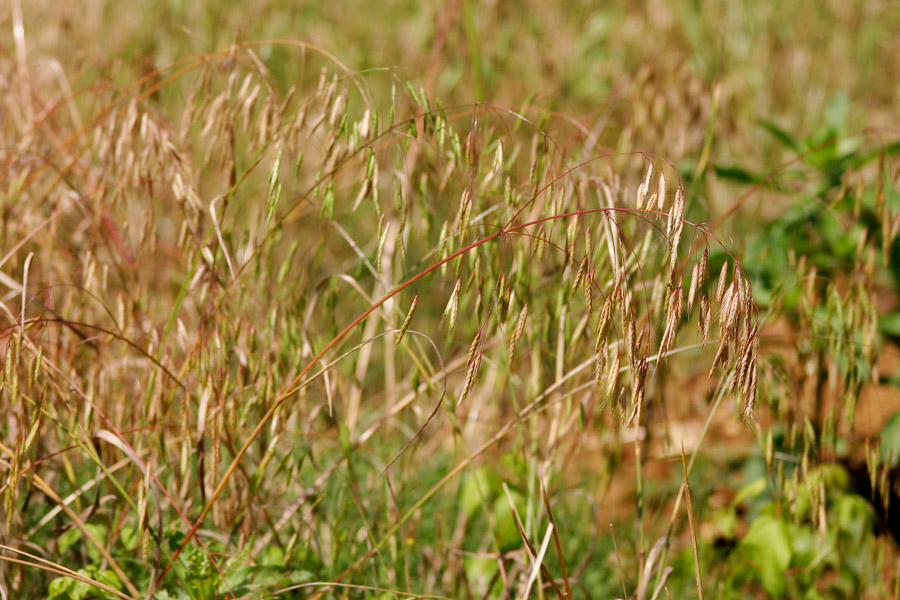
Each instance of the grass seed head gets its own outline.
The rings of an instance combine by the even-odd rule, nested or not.
[[[397,348],[400,344],[413,318],[418,302],[418,294],[416,294],[413,299],[409,309],[396,338],[394,344],[394,348]]]
[[[716,295],[716,304],[721,307],[723,301],[723,297],[726,289],[728,270],[728,260],[726,259],[723,263],[718,281]]]
[[[509,361],[512,363],[519,342],[524,333],[527,319],[528,308],[528,304],[525,303],[519,313],[509,341],[508,347]]]
[[[470,345],[467,358],[467,368],[465,381],[463,390],[457,403],[457,408],[466,400],[474,385],[475,379],[481,364],[482,359],[481,340],[481,331],[475,337]]]
[[[697,291],[699,286],[700,272],[700,268],[698,263],[694,263],[690,278],[690,284],[688,296],[688,311],[692,311]]]
[[[457,280],[443,315],[443,320],[447,325],[447,334],[448,338],[452,338],[455,331],[457,321],[459,304],[459,298],[462,278],[457,278]]]
[[[613,398],[618,387],[620,372],[620,366],[621,356],[617,348],[613,353],[613,358],[610,362],[606,380],[607,382],[605,394],[607,398]]]
[[[670,286],[667,300],[666,323],[660,344],[659,351],[659,361],[662,361],[674,341],[675,335],[682,316],[682,287],[679,282]]]
[[[700,295],[700,308],[698,322],[698,327],[701,337],[702,343],[704,347],[708,344],[710,336],[711,308],[707,294],[705,292]]]
[[[654,196],[657,210],[661,211],[664,209],[666,194],[666,179],[663,171],[661,169],[658,181],[657,189]]]
[[[681,237],[683,232],[685,209],[686,207],[684,189],[680,184],[676,191],[675,201],[670,209],[667,232],[667,236],[670,246],[670,271],[674,271],[676,267],[678,259],[678,251]]]
[[[635,204],[637,209],[640,210],[644,207],[644,203],[649,189],[650,182],[653,172],[653,162],[650,160],[647,170],[641,183],[637,189]]]

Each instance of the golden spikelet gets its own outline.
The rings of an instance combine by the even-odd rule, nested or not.
[[[705,249],[700,263],[699,272],[698,288],[702,289],[705,284],[708,273],[708,260],[709,252],[708,247]]]
[[[729,354],[728,342],[724,337],[721,341],[708,376],[711,378],[719,366],[727,362]]]
[[[700,295],[700,310],[698,322],[698,326],[704,348],[708,344],[710,335],[711,308],[707,294],[705,292]]]
[[[591,316],[593,312],[593,293],[592,284],[593,280],[592,276],[589,274],[583,277],[582,287],[583,291],[583,297],[586,309],[588,315]]]
[[[597,344],[605,344],[606,339],[611,322],[612,313],[617,301],[617,295],[614,291],[608,294],[601,310],[597,328]]]
[[[443,314],[442,321],[446,321],[447,325],[447,333],[448,337],[452,337],[454,333],[458,315],[459,296],[461,287],[461,278],[458,278],[453,290],[450,298]]]
[[[651,160],[648,166],[648,168],[643,180],[637,189],[636,200],[636,207],[639,211],[643,208],[646,197],[649,190],[650,181],[653,173],[653,164]]]
[[[726,287],[727,276],[728,272],[728,260],[726,259],[723,264],[720,274],[719,279],[717,286],[716,297],[716,303],[721,306],[724,294]]]
[[[670,260],[670,269],[674,270],[677,263],[679,245],[683,230],[684,222],[684,216],[686,207],[685,196],[683,187],[679,185],[676,191],[675,201],[670,209],[668,222],[667,235],[671,249]]]
[[[690,284],[688,296],[688,311],[692,311],[697,291],[699,286],[700,272],[699,263],[694,263],[690,278]]]
[[[512,334],[510,338],[508,347],[509,361],[512,363],[519,341],[524,333],[527,317],[528,307],[527,302],[521,310],[516,321]]]
[[[749,372],[744,386],[742,399],[743,407],[743,418],[745,422],[752,422],[757,392],[758,378],[757,357],[755,351],[749,366]]]
[[[725,340],[732,337],[739,322],[740,312],[739,285],[736,280],[731,283],[727,288],[723,296],[719,306],[719,316],[718,323],[721,337]]]
[[[666,194],[666,181],[665,176],[663,171],[660,171],[660,175],[658,181],[657,189],[654,196],[656,203],[657,210],[662,211],[664,207]]]
[[[595,353],[595,362],[594,377],[597,388],[600,389],[602,385],[604,369],[606,365],[606,350],[605,346],[600,346],[598,350]]]
[[[617,349],[613,354],[613,359],[610,363],[607,373],[607,384],[605,394],[607,398],[613,397],[614,393],[618,387],[620,366],[621,357]]]
[[[735,390],[745,390],[750,376],[750,368],[754,358],[754,352],[756,336],[758,336],[758,325],[750,326],[749,319],[746,319],[745,332],[744,338],[736,362]]]
[[[409,310],[401,326],[397,337],[394,344],[394,348],[397,348],[401,342],[411,322],[417,306],[418,297],[417,293],[413,299]]]
[[[466,400],[472,388],[482,360],[482,356],[480,344],[481,336],[481,331],[475,337],[470,345],[467,358],[468,365],[466,375],[464,387],[457,404],[457,408]]]
[[[626,421],[626,426],[631,426],[640,423],[640,419],[642,411],[642,407],[645,395],[645,384],[648,367],[648,361],[645,356],[633,371],[632,376],[631,399],[630,403],[631,407],[631,412]]]
[[[587,271],[588,263],[588,258],[586,255],[579,267],[574,280],[571,290],[570,294],[574,295],[577,290],[582,283],[584,278]]]
[[[677,284],[670,286],[667,300],[666,323],[658,353],[659,361],[661,361],[670,348],[674,340],[677,327],[681,317],[682,299],[682,286]]]
[[[625,344],[627,352],[628,352],[629,364],[634,365],[636,357],[637,349],[636,335],[635,331],[636,327],[633,311],[628,311],[627,320],[625,324]]]
[[[464,237],[468,228],[472,210],[472,199],[471,194],[468,188],[465,188],[462,193],[458,216],[460,235]]]

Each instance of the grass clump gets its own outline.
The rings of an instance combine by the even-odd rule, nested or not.
[[[620,104],[591,128],[534,100],[512,106],[481,101],[500,83],[477,34],[490,15],[465,2],[460,23],[474,92],[461,104],[444,104],[433,90],[458,67],[439,53],[424,85],[396,70],[362,73],[313,43],[286,40],[250,41],[192,54],[163,34],[149,65],[112,64],[79,85],[68,63],[52,78],[32,67],[19,34],[5,59],[19,76],[9,82],[0,159],[6,168],[0,249],[4,419],[1,589],[5,595],[58,598],[371,597],[678,597],[689,593],[722,597],[880,594],[895,577],[896,549],[889,532],[893,458],[855,426],[858,405],[894,375],[879,352],[891,339],[894,239],[897,235],[896,144],[870,132],[850,133],[838,98],[820,130],[800,139],[769,121],[759,128],[792,154],[785,165],[740,164],[719,149],[718,112],[738,101],[726,77],[709,86],[700,76],[660,61],[638,72]],[[725,188],[744,191],[716,213],[728,216],[758,198],[794,207],[771,221],[762,216],[746,245],[726,237],[713,217]],[[16,2],[10,21],[18,32],[28,13]],[[603,119],[616,122],[616,135],[604,134]],[[686,84],[659,102],[672,81]]]

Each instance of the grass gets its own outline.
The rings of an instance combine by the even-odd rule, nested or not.
[[[440,9],[399,2],[352,13],[263,2],[248,6],[148,3],[145,12],[89,5],[78,16],[16,1],[0,19],[4,79],[0,256],[3,425],[0,590],[5,598],[511,597],[736,598],[887,597],[900,583],[891,507],[900,443],[890,414],[896,406],[898,149],[892,118],[897,92],[877,69],[891,70],[893,11],[863,3],[829,5],[811,17],[822,29],[798,27],[803,11],[643,5],[605,9],[495,6],[467,0]]]

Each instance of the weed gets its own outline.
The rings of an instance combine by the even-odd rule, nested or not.
[[[0,251],[3,369],[2,591],[10,596],[160,598],[375,596],[486,597],[661,597],[665,593],[805,595],[885,590],[896,552],[888,539],[874,535],[878,515],[889,515],[892,456],[862,441],[853,424],[858,404],[880,379],[879,351],[892,323],[879,315],[879,298],[896,298],[892,260],[897,232],[896,144],[843,129],[849,101],[828,105],[823,128],[801,141],[768,120],[762,128],[791,153],[785,165],[726,164],[716,150],[719,115],[737,107],[739,84],[715,83],[663,59],[640,70],[593,130],[530,99],[516,107],[489,103],[501,77],[480,37],[495,16],[466,1],[458,14],[473,92],[459,104],[441,103],[438,62],[425,88],[396,71],[358,73],[322,47],[285,40],[241,42],[212,52],[175,52],[168,65],[101,67],[110,85],[85,84],[63,68],[54,83],[33,68],[17,33],[3,129],[5,169]],[[801,200],[740,248],[711,217],[718,185],[753,185],[721,214],[732,214],[757,197]],[[599,143],[606,117],[617,124],[608,148]],[[867,498],[852,487],[861,467],[871,488]],[[731,459],[717,450],[735,439],[744,444]],[[711,473],[732,468],[724,491]],[[13,32],[27,20],[14,1]],[[687,423],[697,430],[677,440],[676,426]]]

